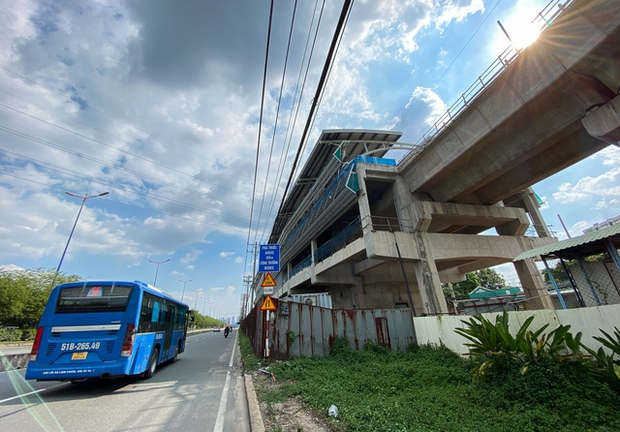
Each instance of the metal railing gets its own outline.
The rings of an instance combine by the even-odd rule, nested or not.
[[[413,149],[403,157],[400,163],[404,164],[408,162],[419,154],[441,133],[451,124],[454,119],[470,106],[473,101],[505,70],[521,53],[524,49],[516,49],[513,45],[509,45],[495,60],[478,78],[448,109],[431,127],[418,141]],[[559,0],[552,0],[538,14],[532,22],[536,24],[540,23],[540,33],[555,20],[573,0],[566,0],[562,2]]]
[[[315,250],[314,257],[315,255],[315,262],[319,262],[332,255],[336,251],[340,249],[354,237],[358,237],[361,229],[359,218],[357,218],[335,236],[327,242]]]

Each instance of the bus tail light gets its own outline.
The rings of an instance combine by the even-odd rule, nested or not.
[[[36,334],[31,351],[29,358],[30,361],[36,361],[40,347],[43,334],[43,328],[39,327],[37,330]]]
[[[127,357],[131,356],[134,344],[135,336],[135,324],[128,324],[122,346],[121,353],[121,357]]]

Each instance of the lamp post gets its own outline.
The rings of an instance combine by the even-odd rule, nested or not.
[[[56,271],[53,279],[52,286],[54,286],[67,250],[73,234],[77,225],[80,216],[83,208],[87,199],[105,196],[109,194],[108,191],[101,193],[97,195],[89,196],[87,193],[83,196],[76,195],[68,191],[64,192],[70,196],[83,199],[76,218],[69,236]]]
[[[205,312],[206,305],[206,301],[211,297],[202,297],[201,295],[201,297],[203,300],[203,314],[207,315],[206,314],[206,310]]]
[[[195,309],[197,312],[197,303],[199,295],[199,294],[203,292],[203,289],[200,289],[196,290],[192,290],[192,292],[196,293],[196,298],[194,311]]]
[[[181,301],[183,302],[185,289],[186,285],[186,283],[193,281],[193,279],[189,279],[191,280],[179,280],[179,281],[184,283],[182,295],[182,297]]]
[[[149,262],[157,264],[157,266],[155,278],[154,283],[153,285],[156,286],[157,277],[158,275],[158,271],[160,264],[165,263],[170,261],[172,259],[167,259],[163,261],[155,261],[148,259]]]

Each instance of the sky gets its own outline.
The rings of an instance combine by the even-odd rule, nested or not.
[[[245,278],[253,273],[253,249],[266,242],[290,174],[343,3],[275,0],[270,28],[270,3],[266,0],[211,1],[39,0],[0,0],[0,265],[5,269],[57,269],[82,202],[84,206],[59,270],[91,280],[142,280],[156,285],[208,316],[238,317]],[[514,41],[549,0],[355,0],[303,149],[300,168],[323,129],[388,129],[403,132],[401,141],[414,144],[510,43],[497,22],[501,23]],[[560,240],[566,238],[559,214],[571,235],[579,235],[584,228],[620,214],[620,150],[613,145],[533,187],[544,202],[542,214]],[[510,284],[516,280],[510,264],[501,268]],[[267,38],[270,42],[265,69]]]

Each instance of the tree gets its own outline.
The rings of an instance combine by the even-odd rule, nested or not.
[[[482,269],[476,272],[478,276],[479,281],[479,285],[490,290],[494,290],[501,289],[506,287],[506,282],[502,275],[496,271],[490,268],[485,268],[487,269]]]
[[[33,270],[11,271],[0,271],[0,326],[18,326],[22,328],[34,328],[38,323],[52,288],[52,283],[56,270],[46,270],[39,268]],[[57,284],[81,280],[80,276],[60,273],[57,278]]]
[[[471,273],[466,273],[466,280],[461,282],[455,283],[453,285],[454,294],[457,299],[466,298],[469,296],[469,293],[479,286],[479,282],[477,274],[475,272]]]
[[[492,269],[488,268],[465,274],[467,280],[453,284],[453,289],[457,299],[467,298],[471,292],[480,286],[492,290],[502,289],[506,287],[505,279],[499,273]]]

